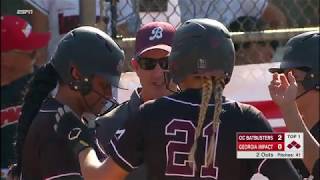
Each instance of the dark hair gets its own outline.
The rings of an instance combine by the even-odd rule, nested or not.
[[[45,98],[47,98],[49,93],[56,87],[59,79],[59,77],[52,65],[49,63],[42,66],[37,70],[29,84],[28,83],[27,91],[24,97],[24,101],[21,112],[21,115],[18,121],[18,124],[16,134],[15,152],[17,162],[17,166],[14,174],[18,176],[21,172],[21,165],[23,149],[25,138],[31,125],[34,118],[37,114]]]

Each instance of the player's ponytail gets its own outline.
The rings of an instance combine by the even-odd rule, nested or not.
[[[220,116],[222,109],[222,96],[225,83],[224,82],[224,78],[220,78],[222,79],[215,79],[213,83],[214,95],[215,95],[214,99],[215,105],[215,109],[214,109],[212,126],[213,130],[212,137],[210,138],[210,142],[208,151],[208,155],[206,157],[206,161],[208,164],[206,165],[210,165],[211,163],[215,163],[216,144],[216,140],[218,137],[218,133],[220,122]]]
[[[202,96],[201,103],[200,107],[198,120],[197,127],[195,131],[195,135],[194,144],[193,144],[188,157],[189,164],[191,167],[191,163],[195,162],[195,152],[197,148],[198,143],[197,140],[201,134],[202,130],[202,127],[205,119],[208,106],[212,93],[213,90],[212,81],[211,77],[207,77],[205,76],[201,78],[202,82]]]
[[[38,112],[40,108],[43,101],[48,95],[57,85],[59,79],[58,75],[51,64],[47,64],[38,69],[33,78],[29,84],[27,91],[24,97],[24,103],[22,107],[21,115],[19,119],[17,129],[17,133],[15,147],[15,151],[16,155],[17,165],[13,173],[18,176],[21,172],[21,165],[23,149],[25,138],[31,125],[34,118]]]
[[[210,77],[202,77],[202,96],[199,114],[198,122],[197,127],[195,131],[195,136],[194,143],[191,149],[190,153],[188,157],[189,164],[191,167],[191,163],[195,162],[195,154],[197,147],[198,143],[197,141],[199,137],[201,134],[204,121],[205,120],[209,102],[212,94],[216,95],[215,96],[215,107],[213,115],[213,124],[212,122],[213,132],[211,139],[210,137],[210,142],[208,150],[208,154],[206,157],[207,166],[215,162],[215,157],[216,147],[215,145],[219,127],[220,121],[220,116],[222,109],[222,96],[223,90],[225,85],[224,78],[217,79]]]

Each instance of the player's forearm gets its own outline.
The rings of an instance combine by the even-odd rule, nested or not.
[[[80,152],[79,155],[79,161],[81,168],[81,172],[85,180],[93,180],[106,179],[104,176],[103,163],[102,163],[99,161],[95,152],[92,148],[86,148],[86,149]]]
[[[311,172],[314,165],[314,164],[319,157],[319,144],[315,139],[307,128],[305,124],[302,119],[302,116],[301,116],[295,103],[293,104],[287,105],[283,107],[281,107],[281,111],[283,115],[284,120],[289,131],[294,132],[302,132],[304,135],[304,157],[303,161],[309,171],[310,172]]]
[[[128,172],[123,169],[119,166],[110,158],[102,162],[99,161],[95,152],[92,148],[86,148],[86,149],[80,152],[79,155],[79,160],[82,174],[85,180],[115,180],[122,180],[127,176]]]

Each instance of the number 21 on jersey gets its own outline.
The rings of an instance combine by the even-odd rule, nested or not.
[[[196,164],[193,162],[191,162],[191,168],[189,164],[188,157],[190,153],[191,148],[194,142],[195,131],[195,127],[191,120],[187,120],[177,119],[173,119],[166,125],[165,132],[166,136],[172,136],[166,145],[166,155],[167,161],[165,173],[166,176],[175,176],[192,177],[196,177]],[[200,177],[203,178],[218,179],[218,167],[215,167],[212,162],[208,168],[208,163],[205,159],[204,165],[201,165],[200,173]],[[211,136],[213,132],[212,127],[212,122],[204,127],[200,137],[198,138],[204,138],[206,143],[205,145],[206,147],[203,151],[206,157],[208,153],[207,153]],[[177,133],[183,133],[184,138],[178,140],[173,140]],[[179,161],[179,162],[175,161],[180,157],[184,157],[183,162]]]

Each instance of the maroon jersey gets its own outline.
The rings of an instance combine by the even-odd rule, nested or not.
[[[28,132],[25,142],[23,151],[22,162],[22,174],[23,180],[32,180],[55,179],[82,179],[80,171],[80,166],[77,158],[72,151],[68,146],[67,140],[58,136],[54,129],[54,125],[56,121],[55,116],[57,112],[58,107],[64,106],[54,99],[49,98],[44,101]]]
[[[216,135],[217,139],[216,162],[208,167],[205,159],[206,155],[212,133],[212,120],[214,108],[213,98],[210,102],[206,119],[205,119],[201,134],[198,140],[198,146],[195,156],[196,162],[188,163],[188,156],[194,141],[195,127],[196,129],[201,99],[201,92],[198,90],[188,90],[183,92],[149,102],[141,106],[136,116],[133,117],[127,121],[122,134],[118,134],[111,140],[108,148],[108,152],[114,161],[124,169],[130,172],[141,164],[144,163],[148,172],[148,180],[175,180],[196,179],[242,180],[249,179],[257,172],[260,165],[260,172],[272,180],[282,180],[286,179],[295,180],[300,178],[289,160],[266,160],[268,161],[256,160],[236,159],[236,132],[270,132],[272,129],[262,114],[262,113],[252,106],[224,99],[221,116],[221,123],[218,131]]]

